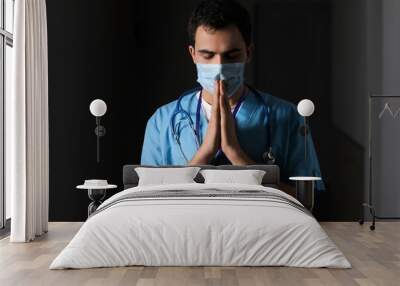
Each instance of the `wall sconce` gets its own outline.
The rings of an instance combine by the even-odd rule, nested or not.
[[[95,132],[97,139],[97,163],[101,162],[100,161],[100,137],[104,136],[106,132],[106,130],[104,126],[100,125],[100,121],[102,116],[106,113],[107,109],[107,105],[106,104],[103,100],[99,99],[94,99],[91,103],[89,107],[91,114],[96,117],[96,125]]]
[[[298,103],[297,108],[298,112],[304,119],[304,125],[300,127],[299,133],[303,136],[304,136],[304,152],[305,160],[307,160],[307,135],[309,131],[306,118],[310,116],[314,113],[315,107],[312,101],[308,99],[303,99]]]
[[[296,198],[307,208],[312,212],[314,205],[314,182],[322,179],[319,177],[314,177],[307,175],[309,176],[296,176],[288,178],[296,182]],[[304,136],[304,147],[305,163],[307,160],[307,137],[309,130],[307,123],[307,117],[311,116],[314,112],[315,107],[312,101],[308,99],[303,99],[298,103],[297,108],[298,112],[304,119],[304,125],[299,128],[299,131],[302,136]]]

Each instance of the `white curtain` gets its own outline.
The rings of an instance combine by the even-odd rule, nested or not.
[[[15,0],[14,41],[14,54],[13,91],[10,97],[6,97],[6,116],[5,120],[6,138],[6,155],[5,159],[6,169],[6,188],[10,188],[11,196],[11,231],[10,242],[28,242],[48,231],[48,198],[49,180],[48,155],[49,151],[48,136],[48,86],[47,29],[45,0]]]

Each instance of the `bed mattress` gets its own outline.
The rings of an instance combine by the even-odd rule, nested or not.
[[[277,266],[351,268],[350,264],[312,215],[297,200],[277,189],[263,186],[231,184],[194,184],[187,184],[140,186],[125,190],[113,196],[100,205],[97,211],[91,215],[71,241],[52,262],[49,269],[109,267],[136,265],[153,266]]]

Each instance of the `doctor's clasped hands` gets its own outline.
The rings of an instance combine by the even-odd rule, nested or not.
[[[231,112],[231,104],[225,93],[225,85],[223,80],[215,80],[215,90],[212,99],[211,115],[204,140],[197,152],[189,163],[190,165],[209,164],[212,159],[220,152],[222,151],[230,162],[234,165],[246,165],[254,163],[244,152],[239,143],[236,132],[235,120]],[[241,91],[243,94],[244,85]]]

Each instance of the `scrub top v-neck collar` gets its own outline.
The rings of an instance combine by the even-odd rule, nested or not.
[[[252,117],[252,115],[258,106],[255,96],[251,90],[247,86],[243,95],[239,100],[241,104],[236,112],[235,121],[237,127],[246,124],[248,120]],[[199,124],[200,135],[199,133],[200,144],[202,144],[204,138],[207,131],[208,125],[208,120],[205,113],[201,108]],[[198,102],[201,90],[194,94],[195,96],[195,100],[196,104],[194,108],[195,114],[197,113]],[[234,108],[238,105],[236,104],[233,108]]]
[[[210,104],[202,98],[201,103],[201,109],[206,117],[207,121],[209,121],[211,116],[212,110],[212,105]],[[200,96],[200,91],[196,93],[196,97],[198,101]],[[236,104],[232,107],[231,108],[231,112],[233,112],[236,106]]]

